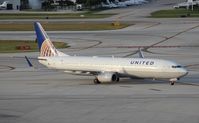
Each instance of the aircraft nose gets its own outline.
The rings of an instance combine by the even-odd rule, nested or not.
[[[181,71],[181,75],[182,77],[187,75],[188,73],[188,71],[186,69],[182,68]]]

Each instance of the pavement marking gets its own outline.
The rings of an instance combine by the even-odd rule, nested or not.
[[[15,67],[3,65],[0,65],[0,72],[8,71],[16,69],[15,68]]]

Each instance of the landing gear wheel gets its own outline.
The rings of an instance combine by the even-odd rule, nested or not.
[[[98,79],[94,79],[94,84],[100,84],[101,83]]]
[[[175,83],[176,82],[172,81],[171,80],[170,85],[174,85]]]
[[[119,76],[116,81],[119,82],[120,80]]]

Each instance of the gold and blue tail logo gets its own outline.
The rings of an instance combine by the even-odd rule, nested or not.
[[[48,36],[39,22],[35,22],[34,25],[35,30],[37,38],[38,46],[40,52],[40,56],[44,57],[48,57],[57,56],[58,54],[58,52],[50,40]]]

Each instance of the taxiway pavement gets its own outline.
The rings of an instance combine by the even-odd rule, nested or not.
[[[169,82],[155,80],[123,79],[117,83],[106,83],[99,85],[94,85],[92,81],[94,77],[87,77],[68,75],[61,72],[46,70],[42,71],[29,68],[25,60],[17,58],[12,58],[12,56],[25,56],[37,57],[38,53],[5,53],[0,55],[0,123],[64,123],[86,123],[90,122],[99,123],[105,123],[109,122],[120,123],[131,123],[135,122],[140,123],[199,123],[199,67],[195,66],[188,68],[189,74],[173,86],[169,86]],[[199,44],[198,39],[199,30],[198,26],[199,24],[198,19],[180,19],[178,22],[177,19],[151,19],[140,17],[140,21],[129,27],[121,30],[111,31],[88,31],[84,32],[80,31],[68,32],[70,31],[56,32],[47,32],[52,40],[68,42],[71,47],[67,49],[62,49],[62,51],[71,55],[104,56],[111,56],[120,57],[128,54],[136,50],[140,46],[145,46],[160,42],[156,47],[148,50],[154,53],[143,53],[147,57],[159,58],[173,60],[184,65],[193,65],[199,63]],[[34,32],[0,32],[0,39],[12,39],[35,40]],[[36,61],[32,61],[36,68],[44,68]],[[138,17],[133,15],[126,18],[134,20]],[[161,4],[161,6],[167,6],[170,4]],[[143,13],[146,11],[144,7]]]

